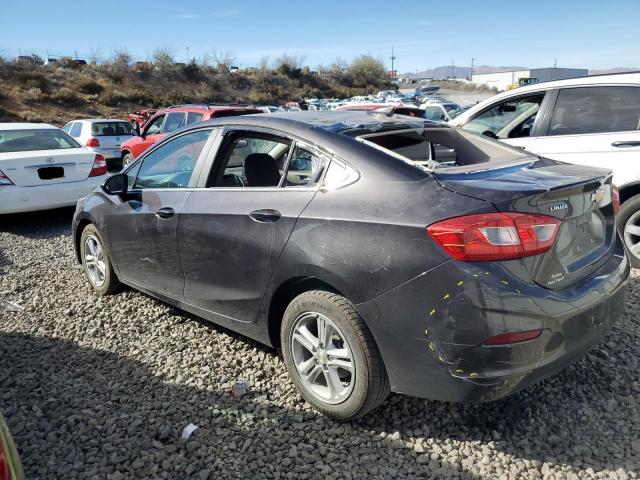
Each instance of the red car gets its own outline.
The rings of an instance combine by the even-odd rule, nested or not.
[[[158,111],[158,109],[144,109],[127,115],[127,119],[134,129],[138,129],[145,124],[148,119]]]
[[[128,165],[151,146],[171,132],[186,125],[214,118],[239,115],[263,113],[262,111],[252,106],[230,106],[208,105],[179,105],[161,109],[151,116],[141,129],[133,129],[137,134],[120,146],[123,166]]]

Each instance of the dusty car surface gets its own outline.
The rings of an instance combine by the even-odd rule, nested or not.
[[[602,339],[624,307],[629,264],[615,226],[617,193],[608,170],[579,167],[537,157],[475,134],[410,117],[347,111],[278,113],[218,119],[185,127],[152,148],[122,173],[111,177],[103,186],[78,203],[72,226],[76,254],[97,294],[111,294],[125,284],[281,350],[292,381],[304,398],[322,413],[341,420],[361,416],[384,401],[390,391],[447,401],[486,401],[506,396],[566,366]],[[440,163],[438,147],[453,151]]]

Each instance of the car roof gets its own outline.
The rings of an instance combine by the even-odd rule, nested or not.
[[[353,129],[366,129],[379,130],[383,128],[396,129],[404,127],[409,128],[415,128],[432,123],[424,120],[408,116],[376,114],[366,110],[345,110],[317,111],[300,111],[278,112],[267,114],[244,115],[212,119],[202,123],[216,125],[243,125],[278,129],[282,131],[303,136],[311,130],[338,133]],[[440,123],[432,125],[441,127]]]
[[[108,118],[93,118],[91,119],[75,119],[68,122],[66,123],[77,122],[86,122],[90,123],[107,122],[121,122],[128,123],[127,121],[122,119]]]
[[[204,104],[200,105],[195,104],[191,105],[179,105],[166,107],[158,109],[157,113],[164,113],[174,111],[182,112],[183,111],[208,112],[222,111],[235,110],[239,111],[252,110],[257,110],[254,106],[238,105],[210,105]]]
[[[58,127],[49,124],[41,123],[35,123],[18,122],[14,123],[0,123],[0,130],[12,130],[43,129],[58,129]]]

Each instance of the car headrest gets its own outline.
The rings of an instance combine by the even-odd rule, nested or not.
[[[244,162],[245,176],[249,187],[260,187],[277,186],[280,179],[280,174],[275,159],[266,153],[254,153],[247,156]]]

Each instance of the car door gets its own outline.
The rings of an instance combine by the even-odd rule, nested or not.
[[[185,298],[192,304],[221,316],[222,322],[226,318],[248,322],[255,320],[271,274],[299,216],[317,192],[317,183],[329,158],[317,149],[275,134],[233,130],[225,132],[212,167],[201,184],[206,188],[196,189],[186,202],[179,224],[179,243],[185,275]]]
[[[208,146],[212,130],[208,128],[189,132],[171,139],[150,152],[128,170],[129,190],[125,196],[113,198],[109,224],[109,240],[120,279],[176,299],[181,299],[183,295],[184,280],[177,240],[177,227],[181,211],[192,190],[195,179],[193,173],[199,159]]]
[[[544,111],[549,101],[545,101],[549,94],[545,91],[541,91],[518,95],[497,101],[480,112],[461,126],[465,130],[486,135],[517,147],[533,151],[538,127],[542,121],[542,117],[539,113]]]
[[[599,167],[612,168],[614,173],[614,183],[621,185],[640,179],[640,86],[605,85],[564,88],[554,92],[553,108],[544,125],[544,135],[539,136],[532,151],[543,156],[562,161]]]
[[[151,119],[148,124],[144,127],[138,142],[135,142],[131,147],[132,153],[135,159],[151,146],[165,136],[163,132],[163,126],[166,116],[165,114],[159,114]]]

